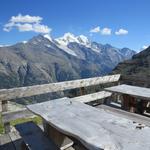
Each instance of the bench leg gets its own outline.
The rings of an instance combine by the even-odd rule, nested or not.
[[[6,134],[10,132],[11,131],[10,124],[11,123],[7,122],[3,124],[5,125],[4,126],[5,132]]]
[[[139,114],[143,114],[146,110],[148,105],[148,101],[143,100],[139,100],[141,101],[137,103],[137,109],[139,110],[137,110]]]
[[[21,150],[30,150],[26,144],[22,141],[21,146]]]
[[[135,113],[137,111],[136,107],[136,103],[137,103],[135,98],[134,97],[130,97],[129,108],[131,109],[129,111],[133,113]]]
[[[84,145],[79,142],[80,141],[74,140],[74,143],[73,148],[76,150],[89,150],[84,146],[82,146]]]
[[[45,134],[58,146],[61,150],[67,149],[67,148],[72,146],[73,145],[73,141],[65,135],[60,132],[53,127],[49,125],[46,121],[43,121],[43,125]]]
[[[128,95],[124,95],[126,94],[122,95],[123,99],[122,100],[122,108],[125,110],[129,111],[133,113],[136,112],[136,102],[135,98]]]

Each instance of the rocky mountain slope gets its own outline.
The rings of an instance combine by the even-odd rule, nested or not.
[[[53,82],[76,79],[79,78],[84,78],[102,75],[106,74],[112,71],[113,68],[120,62],[127,59],[131,58],[131,56],[136,53],[132,50],[126,48],[124,49],[118,49],[108,44],[104,45],[95,42],[91,42],[88,38],[82,35],[76,37],[73,34],[67,33],[62,37],[57,39],[53,39],[48,35],[39,35],[33,38],[26,42],[22,42],[11,46],[0,47],[0,88],[7,88],[21,86],[25,86]]]
[[[143,76],[150,76],[150,47],[148,47],[148,48],[133,56],[131,60],[127,60],[118,64],[117,66],[113,71],[113,73],[120,73],[126,75],[138,75],[142,77]]]

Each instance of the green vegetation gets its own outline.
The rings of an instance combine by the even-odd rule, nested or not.
[[[24,118],[18,119],[11,121],[10,125],[11,124],[13,126],[15,126],[17,124],[27,122],[32,121],[37,124],[42,124],[42,119],[39,117],[35,117],[33,118]]]
[[[23,118],[14,120],[9,123],[13,126],[15,126],[17,124],[27,122],[32,121],[37,124],[42,124],[42,118],[41,118],[37,116],[38,117],[30,118]],[[0,134],[4,133],[4,126],[3,126],[1,114],[0,115]]]
[[[0,113],[0,134],[4,133],[4,129],[2,121],[2,117]]]

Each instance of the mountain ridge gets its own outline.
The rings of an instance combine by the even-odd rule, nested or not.
[[[124,61],[120,63],[114,68],[113,73],[120,73],[124,75],[137,75],[142,77],[146,76],[150,76],[150,45],[148,48],[134,55],[133,55],[132,59]]]
[[[52,39],[49,35],[38,35],[27,41],[18,43],[17,44],[5,47],[0,47],[0,77],[1,81],[0,88],[7,88],[19,86],[26,86],[30,85],[61,81],[68,80],[98,76],[103,75],[108,73],[121,61],[127,59],[126,55],[121,54],[120,49],[118,49],[109,45],[103,45],[96,42],[91,42],[89,41],[87,45],[82,42],[87,42],[87,38],[80,36],[80,41],[74,42],[73,40],[63,47],[56,39]],[[131,58],[134,52],[131,49],[131,55],[129,58]],[[73,56],[72,51],[74,54]],[[67,51],[70,50],[70,52]]]

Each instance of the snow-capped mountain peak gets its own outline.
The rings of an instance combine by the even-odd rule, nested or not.
[[[83,35],[80,35],[77,37],[78,43],[82,44],[86,46],[90,45],[90,41],[87,37]]]
[[[55,39],[58,43],[62,45],[66,45],[66,47],[69,43],[73,42],[77,42],[75,43],[81,44],[86,46],[90,45],[90,41],[86,36],[82,35],[76,36],[74,34],[67,32],[69,33],[65,33],[64,36],[63,36],[59,38]]]
[[[74,34],[67,32],[69,33],[65,33],[64,36],[63,36],[59,38],[55,39],[58,43],[62,45],[66,45],[66,47],[69,43],[74,42],[78,42],[77,37],[76,39],[75,35],[72,35]]]
[[[65,33],[63,37],[64,37],[65,40],[69,42],[73,42],[77,41],[77,40],[74,34],[67,32],[69,33]]]
[[[23,44],[25,44],[29,41],[22,41]]]
[[[50,41],[52,41],[52,39],[49,34],[45,34],[45,35],[42,36]]]
[[[76,55],[77,57],[77,55],[73,50],[68,47],[69,44],[72,43],[77,43],[81,45],[83,45],[88,48],[92,47],[91,46],[91,42],[90,41],[86,36],[82,35],[76,36],[74,34],[67,32],[69,33],[65,33],[63,36],[56,39],[55,40],[59,48],[61,48],[66,49],[64,50],[70,54],[74,55],[74,56]]]
[[[77,56],[75,52],[72,50],[68,48],[68,44],[72,42],[77,42],[77,40],[75,36],[73,34],[68,32],[69,33],[65,33],[64,36],[56,39],[55,38],[56,44],[59,48],[63,50],[67,53],[74,56]]]

